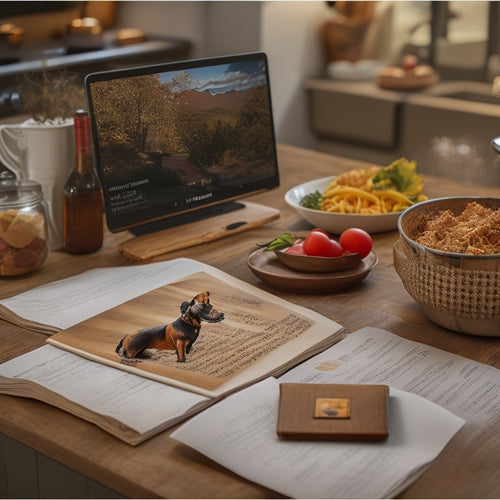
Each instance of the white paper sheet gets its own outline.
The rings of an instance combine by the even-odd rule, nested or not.
[[[460,429],[464,421],[438,406],[418,396],[391,388],[389,403],[389,439],[383,443],[291,441],[280,440],[276,434],[279,399],[279,381],[269,378],[226,399],[193,418],[173,433],[172,437],[192,447],[241,476],[288,496],[299,498],[378,498],[394,496],[431,461],[435,458],[453,435]]]
[[[290,307],[290,303],[273,294],[264,291],[232,276],[214,267],[192,259],[178,258],[169,261],[140,265],[94,269],[69,278],[50,283],[6,299],[0,300],[0,304],[22,318],[42,324],[49,325],[63,330],[150,291],[195,273],[202,271],[250,293],[256,295],[276,304]],[[293,304],[293,310],[328,326],[332,333],[341,329],[341,325],[309,309]]]
[[[44,285],[7,299],[0,300],[0,304],[11,310],[20,317],[58,328],[62,330],[74,325],[84,320],[173,281],[191,272],[195,272],[194,265],[187,259],[179,259],[175,261],[162,262],[139,266],[129,266],[93,269],[75,276]]]
[[[280,382],[341,383],[359,383],[384,384],[420,395],[440,405],[468,421],[479,420],[485,422],[498,418],[500,403],[500,370],[490,366],[420,343],[405,339],[385,330],[369,327],[365,327],[349,335],[339,343],[291,370],[280,378]]]
[[[86,359],[74,354],[49,345],[44,346],[0,365],[0,375],[5,377],[29,380],[99,414],[114,418],[140,433],[145,433],[168,422],[179,418],[195,406],[207,402],[209,398],[154,381]]]

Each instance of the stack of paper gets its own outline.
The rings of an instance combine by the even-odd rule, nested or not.
[[[349,335],[342,341],[291,370],[277,380],[270,378],[215,405],[185,424],[174,433],[173,437],[196,449],[240,475],[285,495],[301,498],[372,498],[393,497],[410,485],[442,450],[466,420],[483,425],[498,420],[500,371],[493,367],[416,342],[405,339],[384,330],[366,327]],[[280,440],[277,435],[277,425],[280,382],[296,383],[383,384],[390,386],[389,411],[389,439],[384,443],[295,441]]]
[[[381,498],[394,496],[408,485],[440,452],[449,440],[463,425],[464,421],[433,403],[418,396],[391,388],[389,402],[389,439],[382,443],[367,442],[295,441],[280,440],[276,433],[279,397],[279,381],[269,378],[220,402],[189,421],[173,433],[172,437],[192,447],[241,476],[288,496],[298,498]]]

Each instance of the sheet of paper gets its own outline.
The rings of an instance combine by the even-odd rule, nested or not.
[[[382,443],[292,441],[280,440],[276,434],[279,398],[279,383],[276,379],[270,378],[227,398],[193,418],[173,433],[172,437],[192,447],[241,476],[288,496],[299,498],[378,498],[394,496],[406,486],[409,478],[414,478],[442,449],[463,424],[463,420],[440,407],[418,396],[392,388],[390,392],[388,417],[390,437]]]
[[[110,268],[99,268],[62,280],[38,287],[10,298],[0,300],[0,304],[21,317],[38,323],[50,325],[63,330],[157,288],[198,272],[205,272],[241,289],[275,303],[287,307],[291,306],[289,302],[238,279],[214,267],[192,259],[179,258],[168,261],[142,265],[114,267]],[[316,321],[323,322],[327,321],[329,328],[342,329],[340,325],[311,310],[293,304],[293,309]]]
[[[495,368],[421,343],[410,341],[387,331],[370,327],[366,327],[350,334],[337,344],[286,373],[279,381],[284,382],[335,383],[361,383],[384,384],[420,395],[440,405],[468,421],[474,420],[489,421],[497,418],[500,405],[500,370]]]
[[[47,339],[48,343],[106,364],[186,389],[202,390],[205,395],[216,396],[231,389],[234,380],[240,380],[237,385],[245,385],[256,378],[274,375],[277,368],[310,357],[309,351],[316,355],[341,337],[336,335],[338,325],[324,317],[320,323],[298,313],[293,305],[283,307],[256,294],[243,291],[240,286],[232,286],[229,282],[205,272],[197,272],[178,281],[158,288],[56,334]],[[179,316],[179,306],[182,300],[188,300],[202,290],[209,290],[211,302],[217,312],[224,313],[224,320],[216,323],[207,323],[200,328],[198,338],[185,363],[178,363],[174,350],[159,350],[131,363],[123,363],[115,350],[117,345],[126,334],[146,327],[169,324]]]
[[[191,392],[185,391],[98,363],[87,360],[76,355],[49,345],[44,346],[0,365],[0,375],[5,377],[29,380],[99,414],[111,417],[142,433],[161,425],[167,421],[181,416],[194,406],[206,402],[208,398]]]
[[[16,313],[20,317],[59,328],[65,329],[84,320],[177,279],[189,270],[189,263],[181,261],[175,266],[169,261],[140,266],[128,266],[112,268],[99,268],[62,280],[57,281],[28,291],[13,297],[1,300],[0,304]]]

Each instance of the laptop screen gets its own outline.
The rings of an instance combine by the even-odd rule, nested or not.
[[[267,59],[264,53],[252,53],[129,69],[93,73],[87,76],[85,82],[92,127],[97,169],[103,187],[107,225],[114,232],[166,218],[197,211],[278,186],[279,182]]]

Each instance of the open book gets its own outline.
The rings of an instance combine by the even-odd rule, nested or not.
[[[48,345],[46,345],[0,365],[0,393],[36,399],[61,409],[90,422],[132,445],[136,445],[205,408],[214,401],[204,396],[177,388],[94,362],[67,351]]]
[[[57,332],[47,338],[48,345],[0,366],[0,392],[39,399],[86,418],[128,442],[135,444],[231,392],[270,375],[277,376],[296,364],[334,344],[342,335],[341,325],[321,315],[258,289],[215,268],[190,259],[175,259],[170,261],[138,266],[98,269],[64,280],[49,284],[0,302],[2,317],[32,329]],[[205,290],[209,291],[213,307],[224,314],[224,319],[216,323],[202,322],[200,333],[183,363],[179,363],[174,350],[147,349],[136,357],[126,359],[115,351],[123,337],[137,330],[170,324],[181,315],[181,304]],[[124,392],[116,389],[132,382],[125,377],[135,375],[136,391],[142,395],[161,390],[157,384],[166,384],[171,393],[169,407],[174,409],[172,413],[157,415],[155,421],[142,428],[140,422],[128,421],[129,411]],[[63,387],[56,382],[62,375],[73,382]],[[105,405],[114,400],[120,410],[113,412]],[[78,382],[84,377],[78,370],[85,372],[85,392]],[[93,397],[95,391],[102,395],[102,400]],[[76,355],[73,360],[62,353]],[[109,381],[97,389],[101,380]]]

